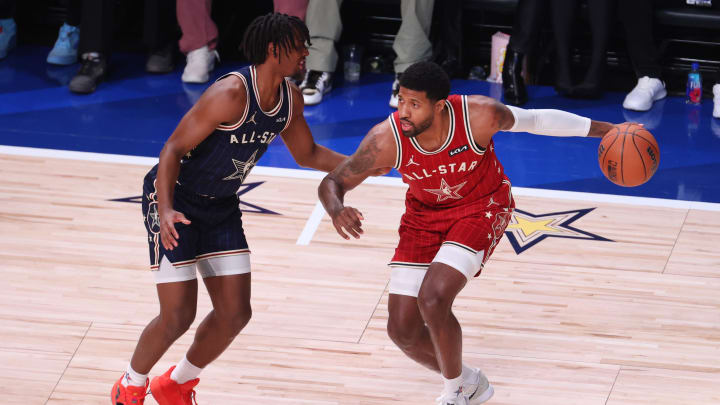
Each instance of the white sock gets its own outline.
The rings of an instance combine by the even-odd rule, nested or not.
[[[452,379],[448,379],[443,376],[444,388],[444,394],[448,394],[455,393],[460,389],[463,384],[462,374],[457,377]]]
[[[462,367],[462,371],[461,376],[464,382],[468,380],[473,376],[474,370],[465,364],[463,362]]]
[[[182,384],[186,382],[194,379],[198,377],[202,371],[202,369],[194,365],[188,361],[185,355],[182,360],[177,364],[175,368],[172,372],[170,378],[175,381],[179,384]]]
[[[144,387],[148,378],[147,374],[141,374],[137,372],[132,368],[129,363],[124,377],[120,383],[125,387],[129,386],[127,385]]]

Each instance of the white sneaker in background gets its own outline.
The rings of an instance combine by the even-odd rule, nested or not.
[[[398,108],[398,99],[399,87],[400,87],[399,83],[399,79],[401,75],[401,73],[397,73],[394,80],[392,87],[392,91],[390,100],[389,102],[389,106],[393,108]]]
[[[187,64],[182,75],[182,81],[186,83],[206,83],[209,79],[209,72],[214,69],[216,60],[219,60],[219,56],[216,50],[211,50],[206,46],[189,52],[187,55]]]
[[[720,118],[720,83],[713,85],[713,96],[714,102],[713,117],[718,118]]]
[[[636,111],[648,111],[652,106],[654,101],[656,101],[666,97],[667,93],[664,84],[660,79],[644,76],[638,80],[638,84],[634,88],[626,97],[623,103],[623,108]]]
[[[303,95],[304,103],[306,105],[315,105],[321,102],[324,94],[328,93],[332,88],[332,72],[324,72],[313,70],[308,70],[300,86],[300,89]]]

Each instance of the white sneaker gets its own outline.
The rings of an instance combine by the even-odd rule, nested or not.
[[[667,93],[663,82],[656,78],[652,78],[645,76],[638,80],[638,84],[634,88],[626,97],[623,103],[623,107],[626,109],[638,111],[648,111],[652,106],[654,101],[656,101],[666,97]]]
[[[201,48],[190,51],[187,55],[187,63],[182,76],[182,81],[186,83],[206,83],[209,79],[209,72],[214,69],[216,60],[219,60],[219,56],[216,50],[211,50],[206,46],[201,47]]]
[[[488,401],[494,394],[494,388],[489,382],[486,376],[479,369],[475,368],[469,379],[463,383],[463,392],[466,396],[468,405],[479,405]]]
[[[315,105],[321,102],[324,94],[328,93],[332,88],[332,72],[324,72],[312,70],[308,70],[300,86],[302,92],[305,105]]]
[[[398,108],[398,103],[399,83],[399,79],[401,75],[401,73],[397,73],[394,81],[392,86],[392,90],[391,97],[389,102],[389,106],[393,108]]]
[[[467,398],[464,394],[462,388],[457,392],[448,394],[444,394],[437,398],[436,397],[437,405],[469,405]]]
[[[718,118],[720,118],[720,83],[713,85],[714,104],[713,115],[713,117]]]

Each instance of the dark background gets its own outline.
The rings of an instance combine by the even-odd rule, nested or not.
[[[699,62],[704,79],[704,95],[711,98],[711,88],[720,70],[720,0],[714,0],[712,8],[687,6],[684,0],[656,0],[656,8],[654,17],[656,41],[662,53],[661,62],[667,86],[671,94],[684,94],[686,75],[692,62]],[[380,69],[390,73],[392,69],[392,42],[400,24],[399,0],[345,0],[342,9],[344,28],[339,48],[348,43],[355,43],[364,46],[364,57],[382,61]],[[459,8],[460,64],[454,76],[465,77],[472,66],[481,66],[489,73],[491,37],[497,30],[511,34],[517,0],[461,0]],[[255,16],[272,11],[272,0],[213,0],[213,18],[217,23],[220,34],[218,49],[224,61],[243,61],[243,56],[236,50],[244,29]],[[66,0],[29,0],[18,2],[17,17],[19,43],[51,46],[67,11]],[[118,0],[114,27],[115,51],[142,52],[143,0]],[[636,82],[627,53],[622,25],[615,18],[613,33],[607,52],[606,88],[610,90],[629,91]],[[553,80],[553,54],[552,27],[548,22],[540,35],[537,50],[529,59],[530,83],[551,85]],[[590,35],[585,2],[580,0],[578,18],[575,25],[575,40],[573,46],[573,71],[578,81],[589,61]],[[454,1],[436,0],[433,28],[431,33],[438,55],[438,61],[442,61],[442,36],[447,24],[442,23],[442,15]]]

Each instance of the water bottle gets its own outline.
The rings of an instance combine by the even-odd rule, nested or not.
[[[697,105],[701,105],[702,93],[702,81],[698,63],[693,63],[691,69],[691,70],[688,74],[686,93],[687,96],[686,101],[687,104]]]
[[[358,46],[351,44],[346,49],[346,55],[344,63],[344,77],[345,81],[350,82],[355,82],[359,81],[361,68],[361,52]]]

